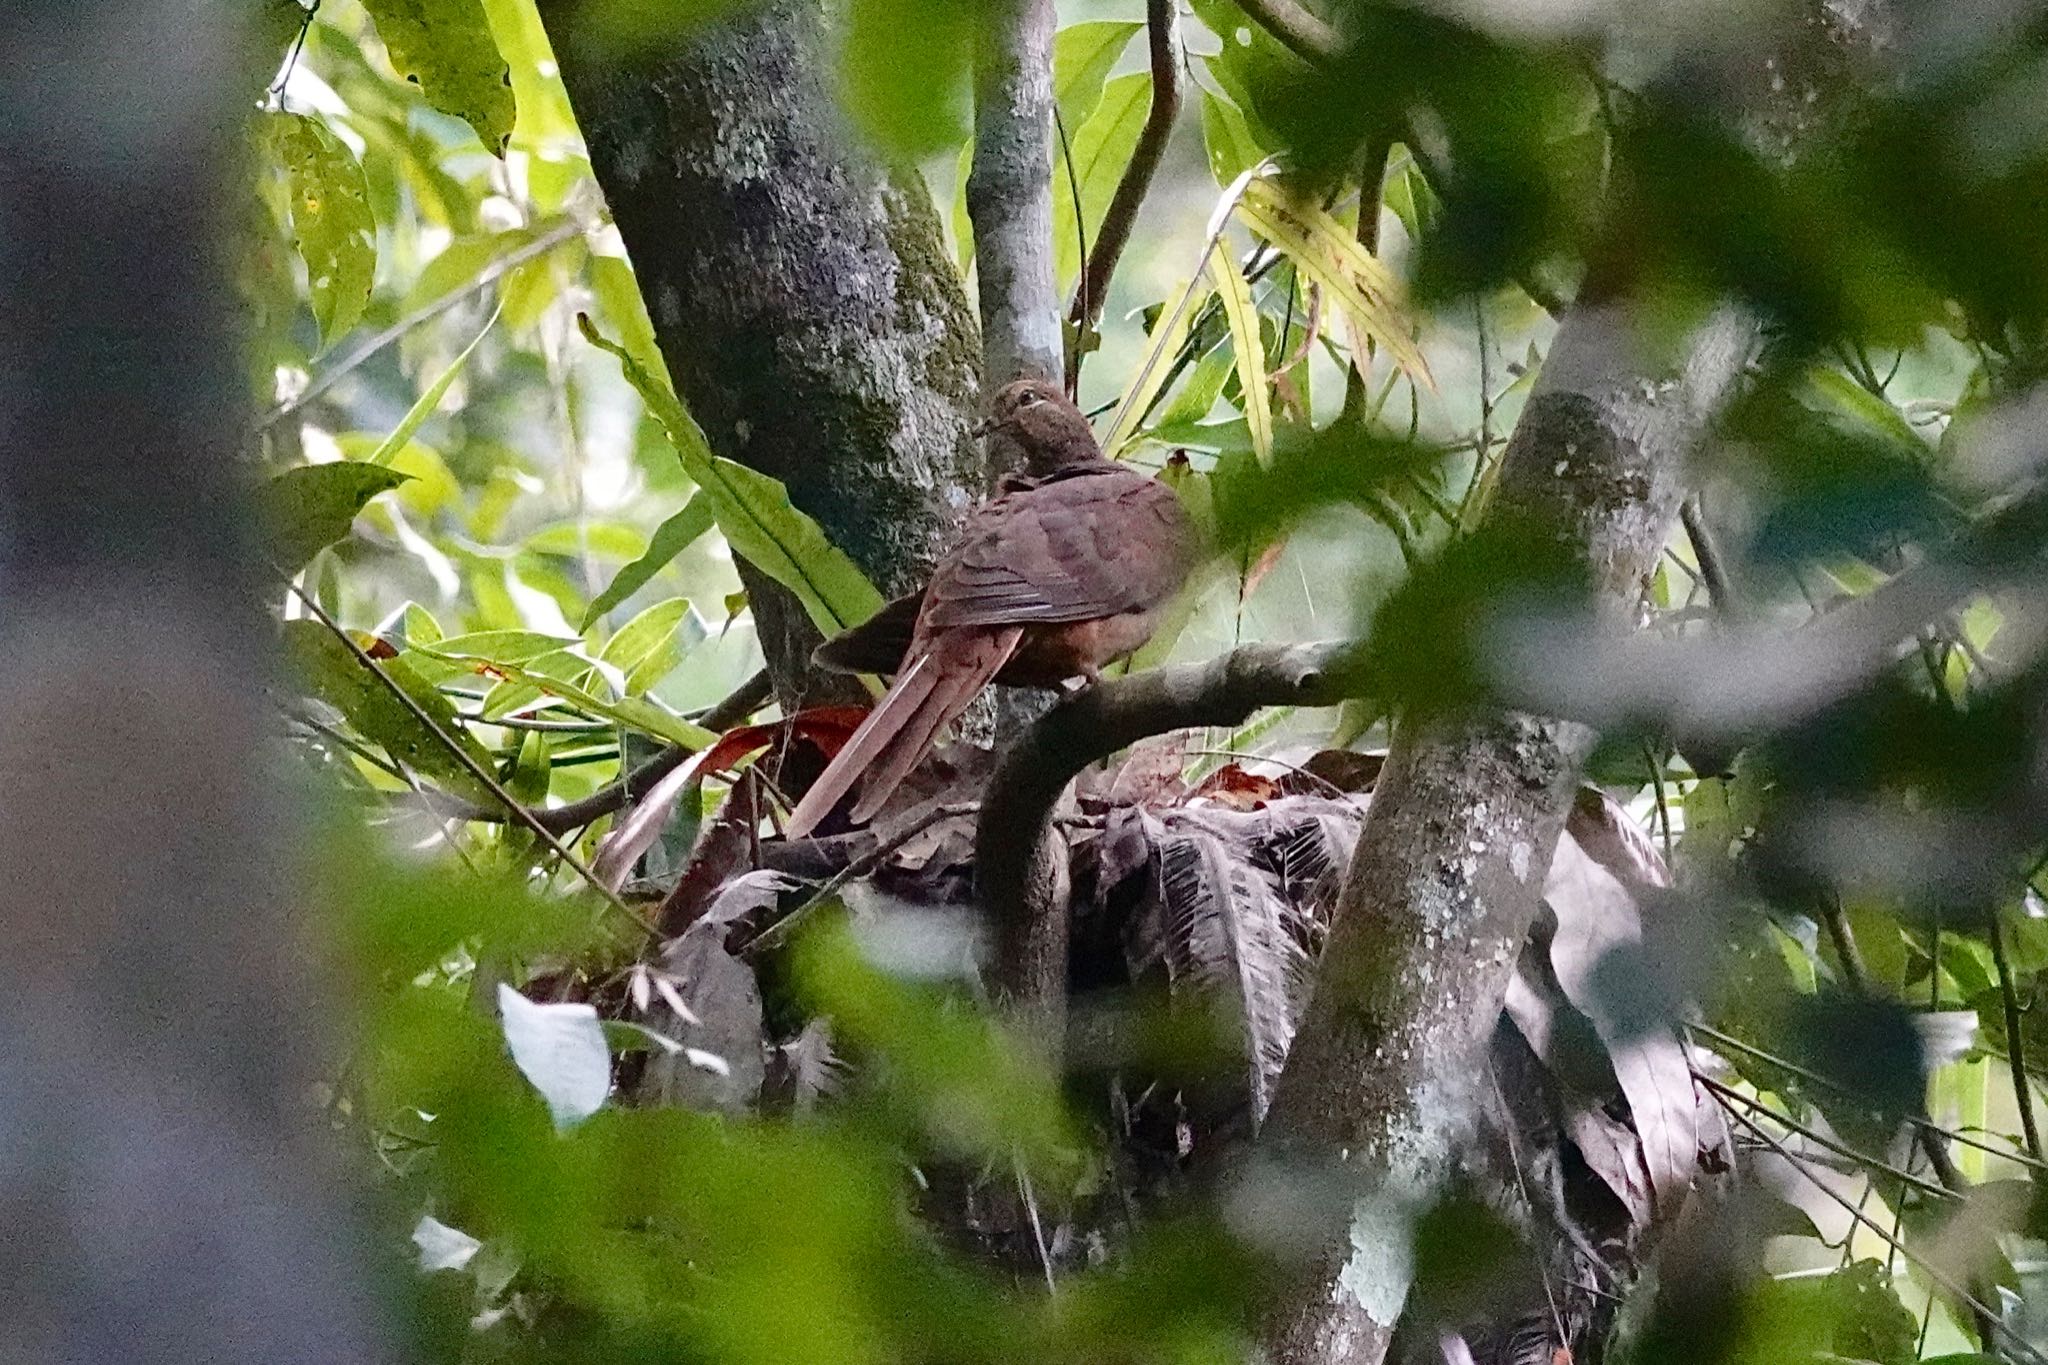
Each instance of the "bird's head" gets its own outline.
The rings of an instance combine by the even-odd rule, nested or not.
[[[1078,462],[1102,459],[1102,453],[1085,415],[1068,399],[1057,384],[1037,379],[1022,379],[1001,388],[991,404],[989,417],[975,428],[975,432],[1003,445],[1028,474],[1041,477]]]

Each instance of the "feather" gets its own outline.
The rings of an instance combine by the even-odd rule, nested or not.
[[[931,652],[923,653],[903,672],[800,801],[791,816],[785,835],[793,839],[805,836],[832,811],[895,734],[910,719],[938,683],[941,669]]]
[[[919,664],[931,663],[936,675],[927,693],[903,723],[886,736],[866,766],[869,773],[862,795],[850,813],[856,822],[870,819],[925,755],[943,729],[972,703],[1015,652],[1024,631],[1017,625],[997,630],[951,632],[936,639]]]

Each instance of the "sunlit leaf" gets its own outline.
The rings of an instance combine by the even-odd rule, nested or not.
[[[1093,114],[1078,130],[1069,128],[1073,180],[1079,191],[1080,222],[1085,226],[1091,249],[1110,201],[1137,144],[1150,105],[1151,83],[1147,73],[1132,73],[1109,81]],[[1081,268],[1074,195],[1066,174],[1053,177],[1053,240],[1056,275],[1063,291],[1070,289]]]
[[[516,106],[510,69],[500,53],[480,0],[364,0],[395,68],[403,79],[418,85],[430,106],[468,122],[489,152],[501,156],[515,124]]]
[[[602,660],[629,675],[672,640],[689,612],[690,605],[687,599],[678,597],[650,606],[637,615],[607,641],[600,654]]]
[[[346,145],[317,118],[288,112],[263,115],[263,128],[269,148],[286,172],[289,214],[296,248],[307,269],[312,310],[326,344],[351,328],[361,317],[374,280],[376,264],[376,223],[370,207],[362,169]]]
[[[1272,458],[1273,434],[1269,386],[1259,317],[1248,284],[1225,244],[1219,240],[1210,254],[1209,269],[1229,323],[1243,405],[1255,454],[1261,464],[1269,464]]]
[[[282,572],[295,575],[321,549],[349,536],[355,516],[375,497],[408,481],[411,475],[351,460],[296,467],[272,478],[261,491],[260,512],[267,531],[267,552],[271,563]]]
[[[1135,21],[1104,20],[1075,23],[1060,30],[1055,39],[1053,59],[1053,90],[1055,103],[1070,138],[1086,123],[1101,101],[1105,80],[1134,35],[1145,26]]]
[[[1332,293],[1360,330],[1381,345],[1400,368],[1419,383],[1435,388],[1429,366],[1410,334],[1413,325],[1398,281],[1356,241],[1355,236],[1317,205],[1289,195],[1271,178],[1254,178],[1240,203],[1240,213],[1252,228],[1299,263],[1308,274]]]
[[[1216,95],[1204,87],[1201,91],[1201,113],[1205,148],[1211,172],[1219,186],[1229,186],[1247,171],[1264,160],[1267,153],[1259,147],[1241,110],[1234,104]]]

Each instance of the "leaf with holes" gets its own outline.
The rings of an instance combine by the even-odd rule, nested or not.
[[[350,329],[361,318],[374,280],[376,265],[376,226],[362,169],[350,149],[316,117],[275,112],[262,117],[265,141],[286,174],[290,223],[296,249],[306,267],[311,305],[325,345]]]
[[[489,152],[501,156],[516,120],[516,103],[509,67],[501,55],[480,0],[363,0],[397,73],[419,87],[430,106],[469,123]]]

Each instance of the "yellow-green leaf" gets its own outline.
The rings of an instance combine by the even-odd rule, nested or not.
[[[681,510],[663,522],[654,534],[644,554],[622,568],[609,585],[592,601],[580,625],[585,632],[597,619],[627,599],[650,581],[678,555],[715,524],[711,499],[700,489]]]
[[[1418,383],[1436,388],[1427,364],[1411,335],[1412,322],[1398,281],[1357,242],[1354,235],[1318,206],[1292,198],[1271,178],[1254,178],[1239,205],[1239,212],[1253,229],[1296,262],[1329,291],[1357,329],[1382,345],[1394,363]],[[1362,367],[1365,358],[1358,354],[1353,360]]]
[[[302,618],[283,623],[285,654],[303,686],[340,711],[359,735],[381,747],[404,768],[478,804],[496,804],[492,793],[456,755],[458,749],[484,770],[490,771],[491,755],[461,726],[452,703],[401,658],[379,660],[378,666],[455,746],[454,750],[374,676],[370,670],[325,624]]]
[[[882,606],[883,598],[854,562],[832,543],[815,521],[794,507],[783,484],[769,476],[712,454],[701,431],[672,389],[650,373],[622,347],[602,336],[584,315],[578,323],[588,341],[620,359],[624,373],[668,435],[687,474],[710,501],[714,518],[734,551],[795,594],[827,637],[867,619]]]
[[[1273,431],[1263,338],[1248,281],[1237,266],[1226,244],[1220,238],[1210,252],[1209,269],[1229,324],[1245,414],[1255,454],[1261,465],[1271,464]]]
[[[1260,149],[1244,115],[1238,107],[1204,87],[1201,91],[1202,100],[1201,111],[1205,149],[1210,168],[1219,186],[1229,186],[1247,171],[1264,159],[1265,153]]]
[[[1108,74],[1143,24],[1135,21],[1093,21],[1072,24],[1060,30],[1055,38],[1053,58],[1053,96],[1060,115],[1070,138],[1082,127],[1098,106]]]
[[[451,363],[420,395],[393,430],[368,457],[367,462],[374,465],[386,465],[403,449],[427,418],[436,410],[478,346],[497,321],[499,311],[494,311],[477,335],[455,358]]]
[[[290,220],[295,246],[307,269],[311,306],[325,343],[330,343],[360,320],[374,280],[376,261],[376,232],[362,168],[349,148],[318,119],[297,114],[275,113],[263,116],[266,141],[286,175]]]
[[[399,76],[419,86],[431,107],[468,122],[489,152],[501,156],[517,117],[509,67],[500,53],[481,0],[363,0]]]
[[[1146,73],[1133,73],[1111,80],[1104,89],[1097,109],[1078,130],[1069,128],[1073,185],[1079,189],[1080,220],[1086,227],[1091,249],[1113,194],[1135,149],[1151,102],[1151,81]],[[1076,226],[1075,196],[1065,173],[1053,176],[1053,240],[1056,275],[1063,293],[1071,290],[1080,270],[1080,249]]]

